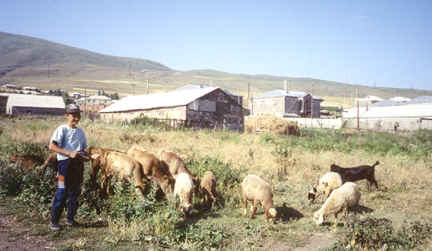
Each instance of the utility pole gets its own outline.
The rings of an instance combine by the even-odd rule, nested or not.
[[[356,93],[357,109],[357,130],[360,130],[360,125],[359,110],[359,106],[360,108],[358,97],[358,88],[356,88]]]
[[[248,91],[247,92],[247,99],[249,103],[250,95],[250,84],[248,81],[247,86],[248,90],[247,88]]]
[[[86,88],[84,88],[84,117],[86,117],[86,109],[87,111],[86,102],[87,97],[86,92]]]

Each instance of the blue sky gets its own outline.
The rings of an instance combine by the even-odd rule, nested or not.
[[[253,1],[224,1],[178,1],[170,0],[151,1],[139,0],[135,1],[41,0],[2,0],[0,11],[0,31],[31,36],[110,55],[144,58],[156,61],[176,70],[212,69],[234,73],[263,74],[293,77],[307,77],[366,85],[403,88],[432,89],[432,7],[432,1],[401,1],[397,0],[363,1]]]

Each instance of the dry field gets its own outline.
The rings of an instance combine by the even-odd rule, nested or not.
[[[313,131],[302,132],[301,137],[209,131],[168,131],[143,125],[125,127],[115,124],[106,124],[83,119],[80,124],[86,133],[89,145],[125,150],[134,143],[156,154],[161,148],[171,150],[188,160],[207,158],[225,163],[227,167],[239,171],[241,179],[248,173],[253,173],[261,176],[273,185],[275,203],[282,216],[273,226],[264,221],[263,210],[259,209],[255,219],[248,219],[241,214],[238,186],[228,187],[224,194],[230,202],[209,211],[194,210],[194,218],[178,225],[168,214],[170,206],[160,206],[152,219],[153,226],[149,226],[148,218],[137,217],[130,221],[91,214],[92,218],[79,213],[79,221],[95,221],[106,219],[106,224],[101,227],[89,227],[54,233],[48,231],[48,222],[43,213],[33,212],[18,202],[7,205],[11,209],[16,210],[22,223],[30,225],[35,235],[40,235],[49,240],[60,240],[65,249],[133,249],[145,247],[194,249],[273,250],[312,250],[326,247],[330,248],[335,241],[343,241],[348,228],[339,225],[335,230],[331,225],[317,226],[312,219],[313,212],[319,209],[320,204],[309,204],[306,193],[322,174],[328,171],[331,164],[336,163],[342,166],[352,166],[382,162],[376,168],[376,176],[380,189],[368,191],[366,181],[359,181],[362,195],[360,203],[363,209],[355,216],[350,216],[353,221],[369,218],[386,218],[391,220],[394,231],[400,230],[410,222],[432,223],[432,156],[428,141],[403,145],[410,140],[411,135],[363,135],[340,136],[336,131],[325,131],[317,136]],[[53,131],[64,120],[14,120],[1,118],[0,125],[3,132],[0,136],[1,153],[0,158],[7,164],[6,150],[11,145],[24,142],[46,145]],[[324,135],[334,133],[347,146],[333,147],[337,142],[326,145],[329,138]],[[431,248],[430,240],[419,248]],[[393,148],[383,149],[388,142],[393,142]],[[426,149],[424,154],[418,149]],[[225,186],[218,184],[219,190]],[[377,142],[368,142],[375,138]],[[171,241],[160,241],[165,238]]]

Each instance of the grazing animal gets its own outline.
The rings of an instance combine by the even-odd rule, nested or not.
[[[311,191],[309,191],[308,198],[312,203],[315,199],[315,198],[321,194],[324,194],[324,200],[329,197],[330,193],[335,189],[339,188],[342,184],[342,179],[339,173],[333,172],[328,172],[321,176],[316,187],[313,187]]]
[[[146,187],[143,181],[144,177],[143,172],[143,168],[139,162],[126,155],[126,154],[121,152],[109,149],[97,148],[90,148],[89,151],[92,161],[92,168],[90,174],[91,179],[94,185],[96,182],[96,177],[99,170],[101,170],[102,176],[102,187],[106,194],[110,194],[109,188],[109,184],[112,177],[117,177],[130,183],[134,185],[136,191],[144,200],[145,196],[145,189]]]
[[[162,163],[167,166],[169,171],[174,178],[175,180],[179,173],[185,173],[193,177],[192,173],[187,169],[185,164],[183,160],[176,154],[173,152],[162,150],[159,153],[159,157]]]
[[[337,217],[339,213],[343,211],[345,215],[345,224],[348,220],[348,214],[353,208],[357,206],[361,196],[358,186],[352,182],[345,182],[342,186],[338,188],[333,191],[319,210],[314,213],[314,219],[317,224],[320,225],[325,221],[325,217],[331,214],[335,214],[335,226],[337,223]]]
[[[191,204],[194,187],[194,183],[192,177],[186,173],[181,172],[183,173],[179,173],[175,181],[174,192],[174,196],[179,197],[180,201],[180,203],[179,210],[183,212],[185,218],[189,217],[192,211],[192,202]]]
[[[272,189],[269,183],[268,183],[257,175],[249,174],[244,179],[241,184],[241,194],[243,205],[244,211],[244,215],[247,215],[247,207],[248,201],[253,201],[250,218],[253,218],[259,204],[261,204],[264,208],[265,212],[264,214],[267,220],[273,221],[277,215],[277,211],[274,206],[273,201],[273,196]]]
[[[45,173],[47,167],[51,164],[56,167],[55,168],[57,171],[57,153],[55,152],[50,152],[43,164],[37,168],[43,173]]]
[[[213,205],[216,201],[216,176],[210,171],[206,171],[203,176],[200,183],[200,190],[204,196],[204,199],[206,203],[211,202],[212,207]]]
[[[9,158],[12,163],[16,163],[19,166],[21,166],[27,169],[29,169],[38,164],[41,163],[41,159],[37,157],[32,155],[27,155],[14,153],[12,154],[11,154]]]
[[[166,196],[174,191],[173,190],[175,181],[168,169],[168,166],[162,165],[158,158],[157,158],[152,154],[139,149],[135,146],[133,146],[128,150],[127,155],[138,161],[142,165],[143,173],[148,179],[155,180],[158,185],[159,185]]]
[[[340,174],[344,183],[350,181],[350,182],[354,182],[359,180],[366,179],[368,182],[368,189],[370,190],[371,183],[375,185],[376,189],[378,189],[378,185],[376,180],[375,177],[375,167],[381,162],[377,161],[376,162],[376,163],[371,166],[367,165],[358,166],[354,167],[346,168],[341,167],[335,164],[331,165],[330,169],[332,172],[336,172]]]

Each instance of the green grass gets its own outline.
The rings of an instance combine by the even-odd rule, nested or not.
[[[421,218],[425,224],[432,221],[429,213],[431,188],[430,173],[430,146],[432,135],[430,131],[420,131],[407,135],[397,135],[382,133],[363,133],[351,135],[335,130],[302,130],[302,137],[289,137],[266,135],[251,135],[228,132],[196,131],[189,130],[174,132],[143,123],[133,127],[124,128],[117,124],[91,123],[83,119],[80,125],[84,128],[88,136],[89,143],[124,150],[133,143],[138,143],[154,151],[167,146],[182,154],[190,171],[199,176],[209,169],[217,176],[217,189],[222,200],[211,210],[202,204],[199,196],[194,199],[193,217],[185,221],[173,203],[160,198],[157,188],[153,186],[144,202],[138,199],[133,188],[127,184],[114,183],[115,194],[107,199],[100,198],[98,191],[89,190],[88,173],[86,168],[84,187],[77,219],[86,224],[85,228],[71,229],[55,233],[48,230],[48,217],[55,185],[53,179],[55,174],[49,171],[43,176],[31,171],[19,173],[17,166],[8,162],[8,155],[12,153],[31,153],[43,156],[47,154],[45,146],[41,144],[60,121],[35,120],[19,124],[5,123],[4,132],[0,137],[0,168],[3,173],[0,177],[1,206],[14,213],[19,223],[30,227],[31,233],[52,240],[60,241],[62,250],[90,249],[99,250],[108,249],[125,250],[145,248],[167,249],[180,248],[190,250],[222,249],[227,250],[253,250],[265,248],[275,241],[286,249],[307,245],[311,236],[318,233],[332,233],[332,226],[317,226],[312,220],[312,213],[319,208],[319,204],[309,204],[306,193],[318,174],[326,170],[324,166],[331,162],[365,157],[374,159],[379,157],[388,161],[377,170],[379,184],[388,187],[383,190],[368,192],[360,181],[362,195],[361,205],[374,210],[369,213],[361,213],[358,218],[373,217],[378,218],[387,217],[394,220],[393,233],[385,238],[404,241],[402,247],[410,247],[409,240],[417,247],[428,247],[427,238],[422,237],[428,231],[426,226],[415,230],[410,224]],[[254,219],[243,216],[240,203],[239,184],[247,173],[257,173],[272,182],[275,204],[281,216],[275,224],[267,224],[260,206]],[[347,228],[339,227],[335,234],[341,242],[335,243],[334,248],[341,247],[351,238]],[[27,134],[44,135],[36,141]],[[414,239],[412,231],[418,231],[420,238]],[[227,161],[233,156],[241,161]],[[220,149],[233,149],[236,151],[220,151]]]

